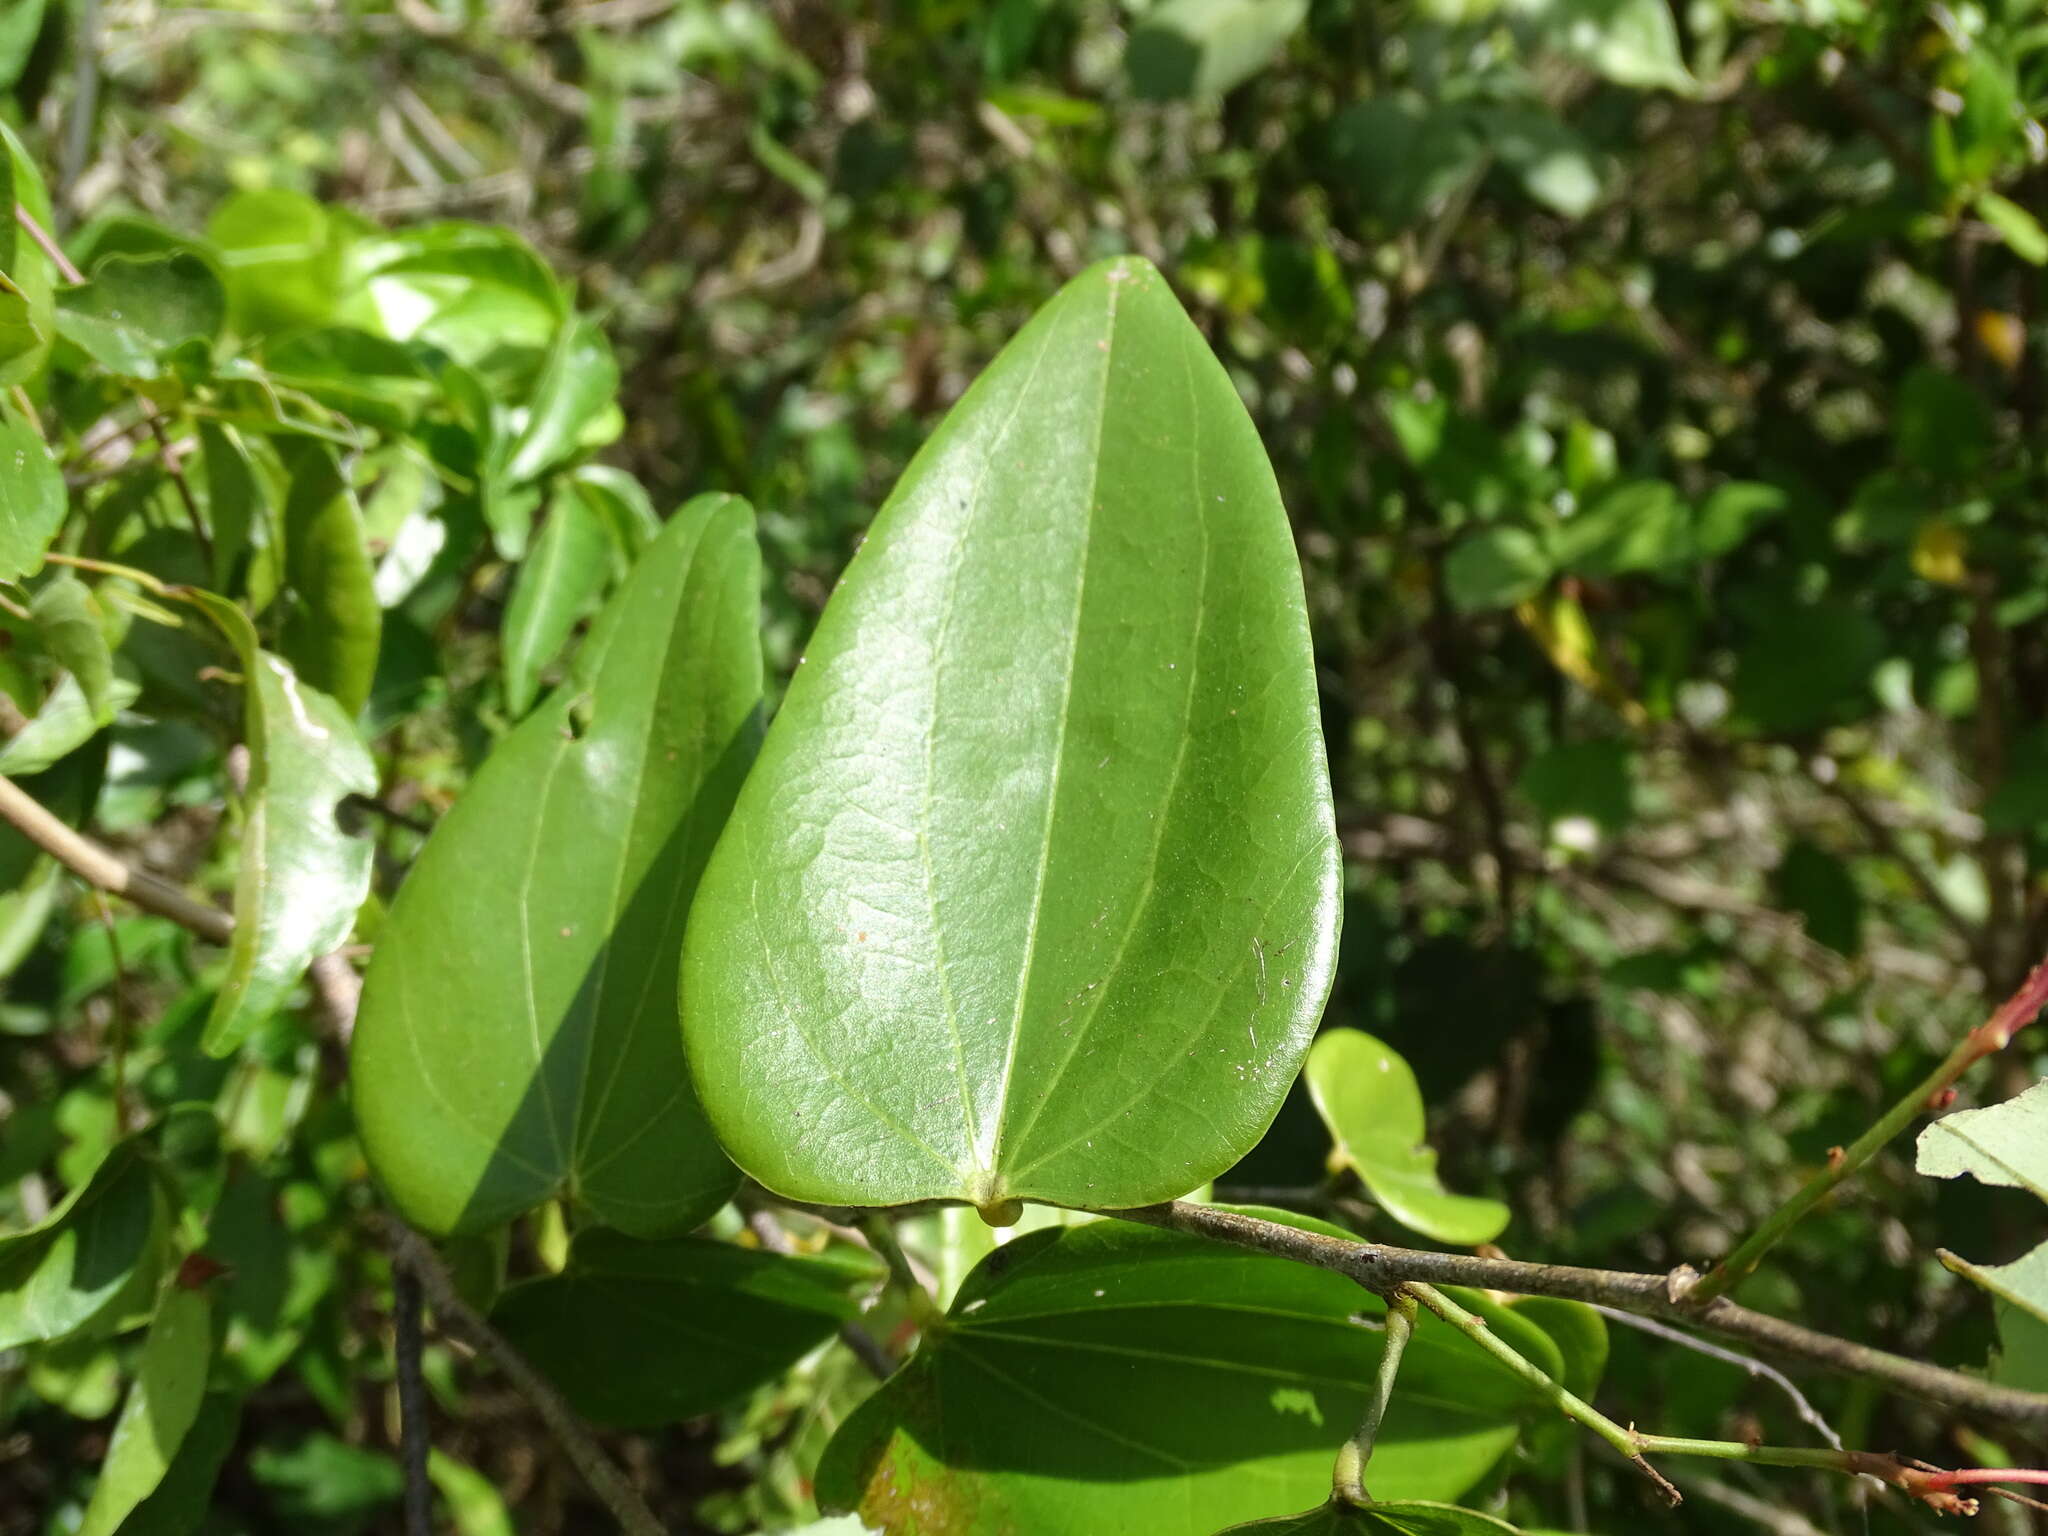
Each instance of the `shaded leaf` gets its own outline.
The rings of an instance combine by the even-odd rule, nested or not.
[[[1149,1536],[1209,1536],[1219,1525],[1307,1505],[1328,1494],[1332,1456],[1360,1419],[1382,1336],[1354,1319],[1381,1315],[1384,1304],[1342,1276],[1172,1233],[1109,1221],[1028,1234],[995,1251],[967,1278],[941,1330],[841,1427],[817,1472],[820,1504],[853,1509],[894,1536],[960,1536],[1015,1531],[1054,1536],[1142,1530]],[[1371,1468],[1374,1492],[1400,1498],[1453,1498],[1482,1478],[1512,1444],[1535,1396],[1466,1337],[1425,1316],[1410,1345]],[[1480,1301],[1491,1327],[1553,1371],[1559,1362],[1546,1336],[1505,1309]]]
[[[1127,258],[1096,266],[1061,290],[976,382],[909,468],[829,603],[707,874],[684,960],[683,1012],[694,1074],[725,1145],[749,1172],[783,1195],[860,1205],[963,1198],[995,1216],[1022,1198],[1077,1205],[1139,1204],[1186,1192],[1237,1160],[1264,1133],[1295,1074],[1328,989],[1337,917],[1336,849],[1299,568],[1269,465],[1235,389],[1154,269]]]
[[[1853,959],[1862,949],[1863,902],[1850,871],[1841,860],[1803,839],[1790,844],[1774,875],[1777,904],[1801,916],[1807,935],[1814,941]]]
[[[1444,560],[1445,589],[1453,606],[1463,613],[1512,607],[1540,590],[1552,574],[1552,563],[1534,533],[1521,527],[1495,525],[1480,530],[1455,544]]]
[[[1846,714],[1866,712],[1872,701],[1869,685],[1871,673],[1884,654],[1884,631],[1866,611],[1839,600],[1825,599],[1809,606],[1786,605],[1769,612],[1738,654],[1733,690],[1738,713],[1759,729],[1772,734],[1791,734],[1815,728]]]
[[[290,443],[285,455],[291,481],[284,509],[285,577],[292,594],[281,643],[282,653],[305,683],[331,696],[350,718],[362,711],[374,679],[383,613],[375,594],[375,570],[368,554],[359,506],[329,447],[303,440]]]
[[[1551,824],[1572,817],[1585,817],[1610,834],[1625,828],[1634,815],[1633,754],[1624,742],[1608,740],[1557,743],[1529,760],[1515,786]]]
[[[96,728],[111,726],[115,712],[113,658],[90,590],[67,572],[44,584],[33,596],[30,608],[41,637],[51,656],[75,679]]]
[[[61,526],[67,506],[67,493],[60,473],[41,438],[27,425],[0,417],[0,581],[17,581],[42,569],[45,552]]]
[[[199,1413],[212,1348],[210,1307],[203,1292],[172,1283],[166,1286],[142,1348],[137,1378],[116,1424],[94,1492],[79,1529],[79,1536],[114,1536],[137,1506],[159,1487]]]
[[[876,1265],[845,1258],[800,1260],[699,1239],[643,1242],[598,1228],[577,1237],[563,1273],[513,1285],[500,1298],[491,1319],[559,1387],[577,1412],[603,1426],[648,1427],[680,1421],[718,1408],[783,1372],[857,1314],[853,1290],[881,1278]],[[650,1357],[667,1362],[659,1372],[644,1368]]]
[[[1309,0],[1163,0],[1146,11],[1130,36],[1125,66],[1138,97],[1155,100],[1221,96],[1269,65],[1307,16]]]
[[[235,1443],[241,1420],[241,1400],[232,1394],[211,1391],[202,1398],[194,1420],[180,1442],[171,1463],[153,1491],[132,1511],[120,1527],[120,1536],[187,1536],[201,1525],[212,1505],[212,1492],[222,1466]]]
[[[206,494],[206,507],[213,551],[213,583],[218,591],[232,592],[235,574],[258,526],[268,523],[269,497],[233,429],[203,420],[198,429]]]
[[[1371,1035],[1351,1028],[1336,1028],[1320,1034],[1310,1052],[1303,1076],[1312,1100],[1336,1144],[1329,1159],[1332,1169],[1346,1168],[1355,1173],[1377,1203],[1401,1224],[1440,1242],[1469,1245],[1493,1240],[1505,1229],[1511,1213],[1498,1201],[1453,1195],[1444,1189],[1436,1173],[1436,1153],[1427,1146],[1424,1106],[1414,1074],[1399,1054]]]
[[[1645,88],[1664,88],[1683,93],[1697,89],[1697,83],[1685,65],[1674,21],[1666,0],[1520,0],[1520,8],[1536,17],[1553,48],[1580,60],[1616,84]]]
[[[516,574],[503,625],[504,683],[507,707],[514,719],[526,714],[538,692],[541,671],[560,653],[576,623],[605,583],[610,547],[604,525],[589,503],[570,488],[555,494],[538,538]]]
[[[1691,516],[1672,485],[1664,481],[1637,481],[1614,487],[1564,524],[1552,541],[1552,555],[1558,568],[1586,577],[1603,578],[1632,572],[1664,569],[1688,561],[1693,555]]]
[[[257,1023],[282,1007],[311,962],[344,940],[368,889],[373,851],[370,839],[351,833],[341,822],[342,802],[351,795],[373,795],[377,788],[376,770],[350,718],[332,698],[301,680],[285,662],[260,648],[252,624],[237,606],[209,592],[191,591],[187,597],[213,619],[237,654],[245,683],[245,732],[251,756],[228,968],[206,1026],[202,1046],[216,1057],[233,1051]]]
[[[0,1349],[63,1338],[108,1317],[137,1283],[150,1284],[165,1223],[164,1199],[139,1143],[131,1140],[117,1145],[44,1221],[25,1231],[0,1238]]]
[[[501,742],[427,843],[395,900],[368,975],[352,1053],[355,1103],[371,1165],[408,1218],[433,1232],[480,1231],[565,1193],[601,1222],[644,1237],[681,1232],[699,1223],[729,1196],[737,1178],[705,1122],[688,1078],[675,1025],[674,974],[692,894],[758,741],[762,669],[757,632],[759,560],[749,509],[731,497],[696,499],[669,523],[583,641],[574,675]]]
[[[42,772],[86,742],[103,728],[75,675],[64,673],[35,716],[0,748],[0,773],[17,778]],[[115,673],[110,680],[108,698],[110,716],[131,704],[140,693],[140,685],[132,678]]]

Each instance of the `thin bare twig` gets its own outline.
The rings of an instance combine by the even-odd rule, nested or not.
[[[1791,1403],[1797,1416],[1810,1425],[1830,1447],[1839,1450],[1844,1448],[1842,1440],[1790,1378],[1774,1367],[1748,1356],[1701,1339],[1678,1328],[1601,1303],[1586,1303],[1604,1316],[1634,1329],[1736,1367],[1752,1377],[1770,1382],[1781,1390]]]

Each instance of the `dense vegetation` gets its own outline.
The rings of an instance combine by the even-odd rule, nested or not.
[[[1995,1532],[2048,1528],[1969,1474],[2048,1462],[2048,1059],[2030,967],[2048,950],[2047,24],[2027,0],[1031,0],[868,7],[822,0],[0,0],[0,1156],[0,1532],[782,1530],[926,1532],[1554,1531],[1918,1531],[1970,1493]]]

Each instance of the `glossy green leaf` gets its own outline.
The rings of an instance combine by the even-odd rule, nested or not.
[[[122,1142],[40,1225],[0,1238],[0,1349],[63,1338],[103,1319],[120,1305],[134,1283],[149,1283],[166,1222],[163,1194],[138,1142]]]
[[[212,1505],[212,1493],[222,1466],[235,1443],[243,1414],[240,1397],[218,1391],[206,1393],[166,1472],[151,1493],[129,1515],[120,1527],[120,1536],[188,1536],[200,1527]]]
[[[111,373],[137,379],[152,379],[163,373],[166,355],[189,341],[211,344],[224,324],[228,299],[218,274],[199,256],[187,252],[143,258],[116,256],[101,262],[86,283],[63,290],[57,297],[58,333]]]
[[[526,425],[514,444],[504,472],[511,482],[529,481],[574,454],[611,407],[619,385],[619,371],[609,343],[594,322],[578,318],[562,327],[528,404]]]
[[[1308,15],[1308,0],[1163,0],[1146,11],[1130,36],[1125,65],[1137,95],[1154,100],[1221,96],[1269,65]]]
[[[1216,1536],[1515,1536],[1517,1528],[1495,1517],[1437,1502],[1409,1500],[1355,1506],[1334,1499],[1320,1507],[1300,1514],[1236,1524]]]
[[[577,1237],[563,1273],[517,1284],[504,1292],[491,1317],[500,1330],[555,1383],[579,1413],[602,1426],[645,1427],[680,1421],[723,1406],[788,1368],[856,1315],[855,1289],[881,1279],[874,1263],[785,1257],[694,1238],[648,1243],[597,1228]],[[646,1369],[649,1358],[664,1362],[661,1370]]]
[[[165,1288],[142,1349],[137,1378],[116,1424],[95,1489],[77,1536],[114,1536],[134,1509],[160,1485],[199,1413],[212,1349],[210,1307],[203,1292],[172,1283]]]
[[[1413,1230],[1441,1242],[1468,1245],[1492,1240],[1505,1229],[1511,1213],[1498,1201],[1453,1195],[1444,1189],[1436,1173],[1436,1153],[1427,1145],[1424,1103],[1413,1072],[1401,1056],[1377,1038],[1352,1028],[1325,1030],[1310,1051],[1303,1077],[1312,1099],[1335,1143],[1330,1166],[1352,1170],[1373,1198],[1390,1216]]]
[[[736,1178],[698,1108],[675,1027],[674,976],[690,899],[758,741],[762,668],[757,631],[759,560],[749,508],[731,497],[708,496],[679,511],[593,626],[578,654],[575,676],[504,739],[436,830],[398,893],[368,975],[353,1048],[354,1101],[372,1167],[408,1218],[433,1232],[478,1231],[566,1194],[598,1221],[644,1237],[672,1234],[697,1225],[731,1194]]]
[[[523,242],[505,229],[450,221],[363,240],[351,256],[360,275],[341,311],[343,318],[400,341],[417,339],[433,343],[468,368],[487,365],[505,348],[546,350],[567,317],[567,303],[549,267]]]
[[[217,591],[233,591],[233,579],[258,527],[268,522],[268,496],[234,430],[205,420],[199,426],[207,514],[213,552],[213,580]]]
[[[291,478],[284,509],[286,550],[285,575],[292,594],[282,638],[281,651],[303,681],[331,696],[351,718],[362,710],[374,680],[383,613],[375,594],[375,572],[367,548],[359,506],[331,451],[323,445],[301,440],[291,444],[285,457]]]
[[[1126,258],[1095,267],[1062,289],[977,381],[909,469],[832,597],[711,865],[685,954],[683,1004],[692,1065],[722,1139],[743,1167],[779,1193],[843,1204],[963,1198],[994,1215],[1022,1197],[1075,1205],[1133,1205],[1185,1193],[1237,1160],[1269,1125],[1300,1062],[1329,986],[1337,917],[1337,856],[1299,568],[1270,469],[1236,391],[1155,270]]]
[[[43,585],[32,598],[31,609],[39,635],[51,656],[75,679],[96,728],[111,725],[115,711],[113,659],[92,594],[85,584],[66,572]]]
[[[552,498],[542,530],[515,577],[503,627],[504,678],[507,707],[514,718],[522,717],[531,707],[539,689],[541,671],[560,653],[575,625],[602,588],[609,564],[610,540],[596,511],[572,489],[563,488]]]
[[[189,595],[215,621],[237,654],[245,683],[245,734],[251,753],[228,970],[208,1020],[202,1044],[209,1053],[222,1056],[235,1049],[257,1023],[283,1006],[310,963],[345,939],[368,889],[373,852],[370,840],[343,827],[341,812],[346,797],[376,793],[376,770],[348,714],[329,696],[301,680],[283,660],[260,649],[253,627],[239,608],[210,592]]]
[[[659,533],[662,525],[643,486],[630,474],[609,465],[581,465],[568,476],[571,488],[601,520],[612,546],[611,557],[614,575],[622,576],[633,560]]]
[[[1462,612],[1483,611],[1513,606],[1540,591],[1553,572],[1553,564],[1533,532],[1513,525],[1486,527],[1454,544],[1444,561],[1445,590],[1453,606]]]
[[[0,581],[16,581],[41,569],[45,553],[63,521],[68,501],[63,479],[45,444],[29,426],[0,416]]]
[[[34,717],[0,748],[0,774],[17,778],[42,772],[73,751],[103,728],[75,675],[68,672],[61,677]],[[131,704],[139,694],[139,685],[133,678],[115,672],[108,685],[109,716]]]
[[[853,1509],[894,1536],[967,1536],[1020,1530],[1046,1536],[1141,1530],[1149,1536],[1209,1536],[1219,1525],[1304,1507],[1328,1495],[1333,1457],[1362,1414],[1382,1335],[1355,1319],[1380,1315],[1384,1304],[1342,1276],[1190,1237],[1108,1221],[1029,1234],[997,1250],[967,1279],[940,1330],[844,1424],[817,1475],[821,1505]],[[1519,1420],[1537,1410],[1534,1394],[1464,1336],[1425,1316],[1411,1343],[1372,1463],[1372,1491],[1388,1498],[1455,1498],[1483,1477],[1515,1440]],[[1509,1311],[1473,1298],[1495,1330],[1551,1371],[1559,1365],[1548,1338]]]

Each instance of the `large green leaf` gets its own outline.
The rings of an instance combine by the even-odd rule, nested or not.
[[[342,825],[342,802],[349,796],[376,793],[376,769],[349,716],[334,699],[300,679],[284,661],[260,648],[252,625],[238,607],[212,593],[194,590],[188,596],[214,620],[238,655],[245,684],[245,733],[251,754],[229,964],[202,1038],[206,1051],[222,1056],[236,1048],[256,1024],[281,1007],[311,962],[343,941],[368,890],[373,854],[372,842]]]
[[[846,1422],[818,1469],[820,1503],[857,1511],[893,1536],[964,1536],[1013,1531],[1052,1536],[1140,1530],[1148,1536],[1208,1536],[1220,1525],[1305,1507],[1328,1495],[1334,1454],[1363,1415],[1382,1335],[1357,1319],[1381,1316],[1383,1303],[1342,1276],[1192,1238],[1112,1221],[1032,1233],[995,1250],[964,1283],[941,1331]],[[1535,1394],[1463,1335],[1424,1317],[1410,1345],[1370,1468],[1374,1493],[1396,1498],[1454,1498],[1481,1479],[1515,1440],[1520,1419],[1539,1410]],[[1549,1371],[1562,1364],[1546,1335],[1509,1311],[1473,1297],[1493,1329]]]
[[[0,1237],[0,1349],[62,1338],[112,1314],[136,1283],[149,1284],[167,1218],[163,1193],[139,1143],[131,1141],[118,1145],[45,1221],[26,1231]]]
[[[303,680],[333,697],[351,718],[361,711],[374,680],[383,613],[374,593],[375,570],[368,553],[360,508],[329,447],[307,440],[292,443],[285,459],[292,478],[284,509],[286,549],[285,573],[292,595],[280,648]]]
[[[1386,1212],[1408,1228],[1442,1242],[1468,1245],[1492,1240],[1506,1227],[1510,1213],[1499,1201],[1455,1195],[1445,1190],[1436,1173],[1436,1153],[1427,1145],[1424,1103],[1413,1071],[1398,1053],[1375,1037],[1353,1028],[1324,1031],[1312,1047],[1303,1075],[1312,1100],[1333,1138],[1332,1169],[1351,1169]]]
[[[685,954],[683,1010],[694,1072],[721,1137],[743,1168],[784,1195],[863,1205],[960,1198],[1000,1215],[1019,1197],[1076,1205],[1133,1205],[1185,1193],[1234,1162],[1264,1133],[1299,1065],[1328,989],[1339,905],[1336,848],[1299,569],[1270,468],[1235,389],[1153,268],[1126,258],[1097,266],[1068,285],[988,368],[908,470],[830,602],[710,867]]]
[[[1377,1502],[1363,1507],[1333,1500],[1305,1513],[1233,1525],[1217,1536],[1325,1536],[1505,1536],[1513,1536],[1517,1528],[1495,1517],[1441,1503],[1426,1501]]]
[[[143,1345],[137,1379],[117,1421],[97,1483],[77,1536],[114,1536],[129,1516],[162,1482],[200,1409],[212,1347],[210,1307],[203,1292],[172,1283],[166,1287]]]
[[[611,542],[598,511],[572,487],[562,487],[552,498],[543,528],[515,579],[503,626],[504,677],[507,709],[517,719],[530,709],[539,690],[541,670],[561,651],[581,614],[598,594],[609,567]]]
[[[63,479],[41,438],[27,425],[0,417],[0,581],[16,581],[41,569],[47,548],[62,524],[68,502]]]
[[[785,1370],[855,1316],[854,1288],[880,1278],[876,1265],[843,1259],[796,1259],[691,1237],[650,1243],[595,1228],[577,1237],[563,1273],[517,1284],[506,1291],[493,1310],[493,1322],[557,1385],[580,1414],[602,1425],[640,1427],[675,1422],[714,1410]],[[664,1361],[664,1369],[647,1370],[648,1359]]]
[[[373,1168],[409,1219],[435,1232],[481,1230],[565,1192],[599,1221],[645,1237],[692,1228],[729,1196],[736,1179],[696,1104],[675,1026],[673,982],[691,896],[758,742],[762,669],[757,628],[759,560],[749,508],[731,497],[696,499],[674,518],[597,621],[579,656],[576,675],[503,740],[432,836],[397,897],[366,982],[353,1053],[355,1106]]]

